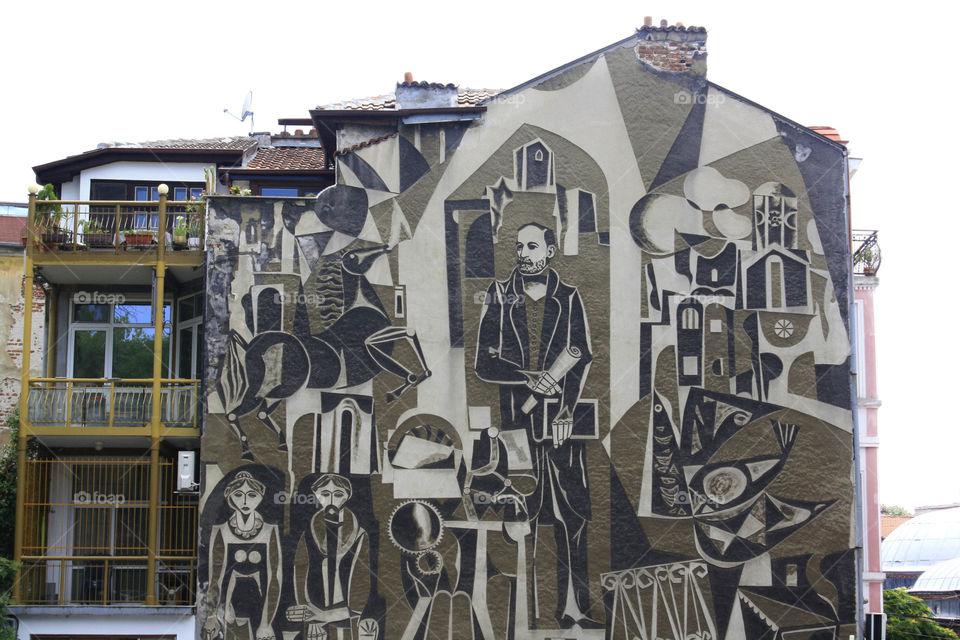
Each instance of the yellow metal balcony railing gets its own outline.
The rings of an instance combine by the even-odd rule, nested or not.
[[[160,229],[160,201],[38,201],[33,221],[28,226],[28,240],[33,242],[39,251],[102,251],[118,253],[123,250],[154,250],[160,242],[166,242],[167,249],[199,252],[203,248],[205,205],[203,201],[166,201],[164,229]]]
[[[93,458],[69,458],[28,460],[22,475],[25,507],[23,522],[24,540],[19,581],[20,604],[112,604],[130,602],[189,605],[193,603],[195,579],[197,527],[197,496],[175,493],[175,463],[162,459],[157,469],[157,501],[151,504],[151,460],[147,457],[105,456]],[[151,550],[150,522],[155,522],[156,532]]]
[[[148,558],[141,556],[119,557],[85,557],[75,556],[63,558],[23,559],[21,573],[21,603],[50,605],[144,603],[147,597]],[[179,558],[156,559],[155,581],[153,586],[155,602],[159,605],[193,605],[196,560]]]
[[[140,428],[148,426],[152,419],[152,379],[96,379],[34,378],[29,381],[27,422],[34,428],[50,427],[59,428]],[[168,428],[197,428],[198,416],[199,380],[190,379],[161,380],[160,423]]]

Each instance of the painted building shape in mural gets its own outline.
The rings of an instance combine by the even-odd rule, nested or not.
[[[706,81],[705,30],[644,27],[625,40],[479,103],[466,101],[454,85],[403,82],[394,101],[363,110],[341,105],[310,111],[328,156],[337,158],[337,182],[314,199],[212,198],[206,308],[207,411],[203,444],[199,625],[207,638],[469,639],[586,638],[834,638],[856,633],[857,608],[849,326],[850,261],[843,147]],[[684,64],[666,63],[661,50],[678,53]]]

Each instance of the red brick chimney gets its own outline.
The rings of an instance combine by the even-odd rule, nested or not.
[[[686,28],[678,21],[675,26],[668,26],[667,20],[661,20],[659,28],[652,26],[653,20],[649,16],[644,18],[644,26],[637,30],[637,43],[635,50],[638,60],[658,71],[689,74],[695,76],[706,76],[706,45],[707,33],[705,28],[692,26]]]

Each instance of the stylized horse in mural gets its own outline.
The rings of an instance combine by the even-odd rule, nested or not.
[[[379,257],[389,252],[387,244],[345,252],[339,260],[343,311],[331,325],[317,334],[311,332],[302,291],[299,295],[292,334],[276,330],[259,332],[249,341],[236,331],[231,332],[224,365],[216,387],[230,427],[241,443],[243,459],[253,460],[240,418],[254,413],[263,424],[278,435],[280,451],[287,451],[286,432],[271,416],[282,401],[305,389],[328,389],[354,386],[369,381],[382,371],[388,371],[403,379],[403,383],[387,395],[388,403],[431,376],[417,334],[403,326],[393,326],[378,296],[365,275]],[[399,343],[407,343],[412,349],[418,362],[416,370],[405,367],[394,355],[394,347]]]

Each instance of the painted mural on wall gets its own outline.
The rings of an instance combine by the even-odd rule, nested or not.
[[[832,638],[854,633],[856,610],[847,292],[849,273],[841,151],[836,146],[685,73],[680,79],[644,66],[626,43],[492,102],[480,121],[409,125],[338,157],[338,183],[313,199],[216,198],[211,205],[207,289],[207,411],[204,436],[198,635],[205,638],[476,640],[543,638]]]

